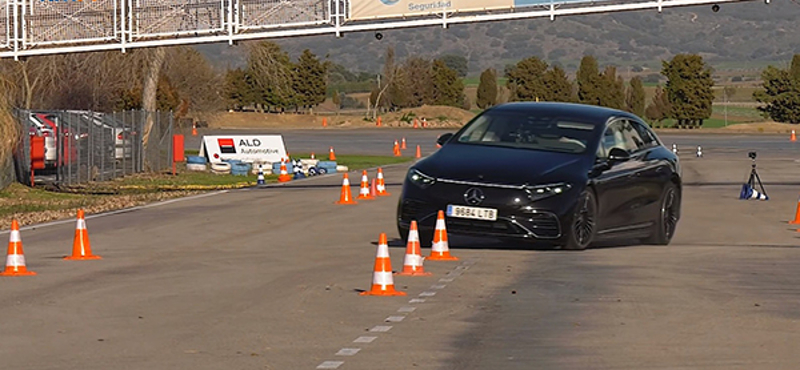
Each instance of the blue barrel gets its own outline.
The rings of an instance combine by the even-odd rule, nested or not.
[[[231,166],[231,173],[232,175],[241,176],[247,176],[249,173],[251,169],[251,165],[248,163],[239,162],[237,163],[232,163]]]
[[[279,175],[280,173],[281,162],[276,162],[272,164],[272,170],[273,174]],[[288,174],[292,174],[293,172],[293,166],[291,162],[287,163],[286,164],[286,169]]]
[[[326,173],[336,173],[337,162],[335,161],[320,161],[316,166],[318,170],[322,169]],[[320,171],[320,173],[323,173],[323,171]]]
[[[186,159],[186,163],[191,164],[206,164],[206,158],[201,156],[187,156]]]

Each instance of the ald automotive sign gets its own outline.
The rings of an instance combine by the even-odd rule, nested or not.
[[[351,19],[363,19],[378,18],[399,17],[430,14],[445,11],[451,12],[456,11],[473,11],[504,8],[512,8],[514,0],[404,0],[351,0]]]
[[[282,158],[286,157],[286,152],[282,136],[278,135],[255,135],[251,136],[241,135],[235,135],[233,136],[204,136],[201,143],[200,154],[204,156],[211,162],[220,162],[225,159],[236,159],[248,162],[279,162]]]

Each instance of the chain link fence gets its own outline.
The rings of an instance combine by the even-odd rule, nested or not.
[[[83,111],[38,111],[16,110],[15,115],[24,133],[15,157],[18,181],[30,185],[32,179],[37,184],[52,184],[65,187],[97,181],[105,181],[139,172],[163,172],[171,169],[172,136],[174,123],[171,112],[159,112],[129,111],[110,113]],[[40,136],[44,137],[45,168],[31,171],[30,146],[30,136]],[[144,134],[149,122],[152,122],[147,146],[144,142]]]

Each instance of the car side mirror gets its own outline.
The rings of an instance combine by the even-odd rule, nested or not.
[[[609,152],[609,153],[608,157],[609,161],[616,162],[626,161],[626,160],[630,159],[630,152],[629,154],[626,150],[619,148],[612,148]]]
[[[446,133],[441,135],[437,138],[436,143],[441,146],[444,146],[446,142],[450,140],[452,138],[453,134],[454,133]]]

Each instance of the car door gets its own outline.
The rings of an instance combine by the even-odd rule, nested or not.
[[[662,156],[663,148],[652,132],[644,123],[634,120],[628,121],[641,141],[636,155],[642,166],[635,177],[637,197],[635,207],[635,218],[643,222],[652,221],[660,212],[660,201],[664,187],[671,179],[672,171],[669,162]]]
[[[597,154],[595,170],[592,174],[592,182],[597,194],[598,204],[598,228],[600,236],[606,232],[610,232],[629,225],[634,218],[634,211],[631,201],[631,192],[636,184],[634,180],[637,174],[641,169],[641,163],[633,157],[627,160],[612,161],[608,157],[611,150],[615,148],[623,150],[630,155],[639,148],[632,144],[631,138],[626,135],[626,130],[629,126],[627,120],[620,119],[612,121],[608,124],[601,138]]]

